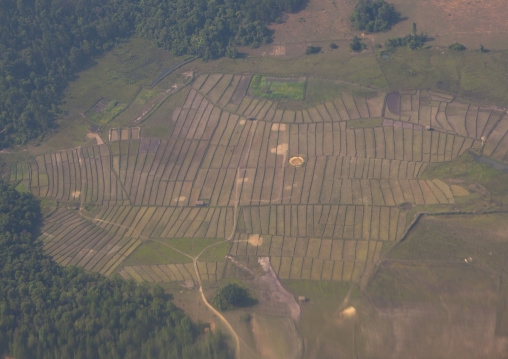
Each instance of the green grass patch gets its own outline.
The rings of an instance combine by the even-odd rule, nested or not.
[[[173,132],[176,122],[169,120],[175,109],[180,106],[185,100],[190,90],[191,86],[186,86],[185,88],[170,96],[154,109],[154,111],[148,115],[147,119],[143,121],[141,125],[144,137],[165,138],[169,138]],[[118,117],[124,117],[123,114]],[[125,112],[129,112],[128,108]]]
[[[373,127],[377,127],[382,126],[383,120],[382,118],[368,118],[364,119],[359,119],[351,120],[347,121],[347,127],[350,128],[360,128]]]
[[[213,238],[174,238],[170,239],[162,240],[169,245],[182,251],[194,257],[198,254],[204,249],[210,245],[218,242],[223,241],[223,239]],[[203,260],[200,256],[201,262]]]
[[[378,60],[391,89],[412,88],[427,88],[452,94],[469,101],[491,103],[504,106],[508,105],[508,94],[505,90],[508,74],[507,70],[508,62],[508,53],[504,51],[484,53],[472,51],[468,52],[443,51],[438,49],[431,48],[412,51],[398,48],[389,56],[380,56]]]
[[[501,173],[490,166],[492,165],[476,161],[473,155],[467,152],[450,162],[434,163],[429,164],[422,175],[422,178],[426,179],[441,178],[450,178],[450,177],[472,181],[484,182],[497,176]]]
[[[250,94],[255,97],[270,99],[302,100],[304,99],[305,95],[306,79],[296,79],[267,77],[259,75],[254,75],[249,86]]]
[[[189,258],[160,243],[150,241],[145,243],[140,246],[125,260],[124,265],[155,265],[159,264],[182,263],[192,262],[193,261]]]
[[[91,109],[85,113],[85,117],[86,116],[88,120],[94,123],[103,125],[108,123],[122,111],[126,108],[127,104],[121,104],[113,100],[114,101],[109,101],[103,111],[98,111]]]
[[[231,242],[225,242],[213,246],[205,250],[201,256],[199,258],[200,261],[204,262],[208,262],[225,261],[225,256],[228,255],[231,247]]]
[[[380,305],[393,305],[405,302],[439,302],[445,297],[457,303],[485,302],[493,298],[491,294],[498,290],[499,277],[503,271],[508,251],[508,235],[505,229],[505,224],[508,219],[508,214],[500,214],[426,216],[414,227],[405,240],[397,245],[388,253],[384,262],[367,287],[367,295]]]
[[[19,192],[22,192],[29,193],[30,191],[28,187],[27,187],[25,183],[21,182],[14,188]]]

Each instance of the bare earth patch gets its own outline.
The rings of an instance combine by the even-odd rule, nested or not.
[[[285,311],[294,321],[298,321],[301,314],[301,310],[299,305],[292,294],[285,290],[279,281],[270,263],[270,257],[259,257],[258,262],[264,270],[264,274],[261,276],[254,279],[256,286],[262,290],[262,292],[259,298],[260,304],[265,303],[273,307],[274,305],[280,307],[280,314],[284,314]]]
[[[101,137],[96,133],[92,133],[90,132],[86,134],[86,138],[88,139],[92,139],[96,140],[97,144],[97,145],[101,145],[105,143],[104,142]]]
[[[248,237],[248,243],[253,246],[257,246],[262,245],[263,241],[263,238],[258,235],[260,234],[254,234]]]

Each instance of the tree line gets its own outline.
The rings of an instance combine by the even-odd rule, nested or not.
[[[27,358],[202,358],[226,359],[234,356],[226,344],[225,339],[220,333],[204,333],[203,326],[192,323],[188,317],[176,307],[160,287],[150,288],[117,278],[110,279],[97,274],[88,273],[77,267],[62,267],[43,253],[41,243],[37,240],[42,220],[39,203],[31,194],[21,193],[0,182],[0,289],[0,356],[7,355],[20,359]]]
[[[283,11],[294,11],[301,7],[304,0],[104,0],[3,0],[0,9],[0,132],[0,147],[21,144],[35,138],[41,138],[50,129],[55,127],[55,121],[63,90],[74,74],[89,65],[91,59],[112,47],[118,39],[126,38],[135,33],[152,40],[159,46],[170,50],[177,55],[189,54],[209,59],[228,55],[234,57],[237,53],[235,46],[239,45],[258,46],[271,40],[266,25],[281,16]]]

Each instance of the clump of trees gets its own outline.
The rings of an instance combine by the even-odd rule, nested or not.
[[[366,45],[360,41],[360,39],[355,35],[351,42],[349,46],[351,51],[355,52],[359,52],[364,50],[366,47]]]
[[[226,310],[254,305],[258,302],[248,294],[250,293],[244,288],[235,283],[231,283],[224,286],[217,291],[214,296],[212,302],[214,306],[220,310]]]
[[[418,35],[417,32],[417,27],[416,23],[412,23],[412,34],[409,34],[403,37],[393,38],[386,40],[385,45],[389,51],[398,47],[406,47],[411,50],[415,50],[423,47],[428,38],[426,34],[422,33]]]
[[[350,17],[351,22],[356,29],[371,32],[379,32],[389,30],[395,24],[400,21],[401,14],[397,12],[393,4],[390,4],[383,0],[360,0],[358,4],[355,7]]]
[[[265,25],[274,21],[286,11],[291,12],[302,6],[304,0],[246,0],[224,1],[189,0],[145,0],[140,2],[129,0],[99,0],[77,1],[47,0],[36,1],[16,0],[5,0],[0,7],[0,132],[0,148],[16,144],[23,144],[32,139],[40,138],[56,125],[55,120],[64,89],[74,74],[90,65],[93,58],[110,49],[119,39],[126,38],[136,33],[179,55],[190,54],[207,60],[223,56],[236,57],[238,53],[235,46],[242,45],[255,47],[270,41],[270,32]]]
[[[0,182],[0,358],[5,355],[17,358],[149,358],[232,358],[233,354],[220,333],[210,333],[203,337],[203,328],[191,322],[189,318],[171,302],[170,297],[159,287],[149,288],[118,278],[110,279],[97,274],[88,273],[76,267],[61,267],[43,253],[41,244],[37,239],[42,218],[39,203],[32,195],[25,193],[21,194],[11,187]]]
[[[425,43],[428,39],[426,35],[422,33],[421,35],[413,34],[409,34],[404,37],[393,38],[386,40],[385,45],[388,49],[393,49],[399,47],[406,47],[411,50],[415,50],[423,47]]]
[[[449,45],[449,49],[453,51],[462,51],[466,50],[466,47],[464,45],[457,42],[456,43]]]

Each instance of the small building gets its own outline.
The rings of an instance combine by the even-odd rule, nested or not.
[[[299,296],[298,298],[299,302],[306,302],[309,300],[304,296]]]

